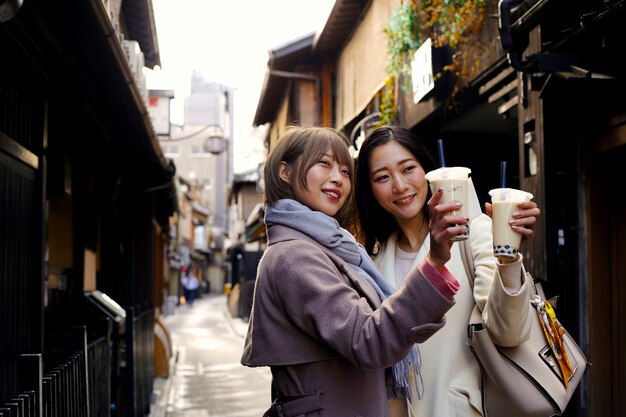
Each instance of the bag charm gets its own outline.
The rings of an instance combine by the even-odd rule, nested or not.
[[[573,376],[575,372],[570,362],[564,345],[563,336],[566,332],[556,317],[555,311],[550,303],[542,300],[540,296],[535,296],[530,302],[535,308],[547,340],[561,371],[561,375],[566,389],[567,389],[569,381]]]

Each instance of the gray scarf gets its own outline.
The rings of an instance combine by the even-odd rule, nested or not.
[[[318,211],[314,211],[294,200],[288,199],[282,199],[266,209],[265,222],[268,227],[274,224],[282,225],[292,228],[309,236],[330,250],[354,268],[359,275],[363,277],[372,285],[382,302],[394,292],[393,288],[384,278],[365,250],[347,230],[343,229],[335,219]],[[408,398],[411,402],[410,372],[419,377],[418,396],[421,400],[423,393],[423,381],[420,373],[421,359],[417,345],[413,345],[406,357],[391,367],[386,369],[387,390],[389,398]]]

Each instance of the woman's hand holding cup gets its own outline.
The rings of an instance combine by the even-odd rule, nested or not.
[[[513,219],[510,222],[512,229],[521,234],[522,238],[521,244],[522,246],[533,241],[535,235],[535,231],[534,229],[538,218],[541,214],[541,211],[538,207],[537,203],[533,201],[522,201],[517,204],[518,210],[512,214]],[[485,203],[486,215],[487,213],[491,218],[493,214],[493,205],[490,203]]]
[[[452,214],[459,211],[462,203],[456,202],[439,203],[443,193],[441,189],[437,189],[431,198],[428,202],[428,207],[430,219],[429,227],[430,233],[430,250],[427,259],[430,264],[438,270],[441,270],[446,263],[450,260],[451,256],[452,239],[465,231],[467,227],[468,218],[458,214]]]

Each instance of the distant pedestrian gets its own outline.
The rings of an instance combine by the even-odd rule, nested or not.
[[[199,284],[198,278],[190,271],[189,267],[183,269],[182,273],[181,282],[183,286],[184,290],[184,296],[187,304],[191,307],[193,304]]]

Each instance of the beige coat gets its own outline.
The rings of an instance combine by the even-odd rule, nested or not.
[[[422,274],[419,268],[414,268],[404,286],[381,304],[371,285],[338,257],[306,235],[286,227],[275,225],[268,229],[269,246],[259,264],[252,311],[242,361],[246,366],[270,366],[276,386],[281,395],[292,396],[323,392],[325,409],[305,415],[346,417],[353,416],[383,417],[388,415],[384,370],[404,357],[415,342],[423,342],[444,326],[444,315],[454,302],[441,295]]]
[[[420,346],[422,361],[422,374],[424,382],[424,398],[409,405],[414,417],[455,417],[480,416],[482,408],[480,385],[480,369],[466,342],[468,318],[476,302],[483,310],[483,318],[494,340],[501,345],[512,346],[523,343],[529,336],[531,321],[528,305],[532,283],[527,281],[521,260],[513,264],[496,266],[493,250],[490,218],[484,214],[472,221],[470,229],[470,242],[474,258],[476,274],[473,295],[462,260],[458,244],[453,244],[451,260],[445,265],[461,284],[461,288],[455,297],[456,305],[446,314],[447,322],[446,327]],[[388,239],[379,256],[374,259],[386,279],[393,284],[395,275],[395,253],[397,233]],[[415,264],[420,263],[430,247],[428,235],[415,260]],[[515,294],[508,290],[502,283],[507,282],[516,282],[521,286]]]

